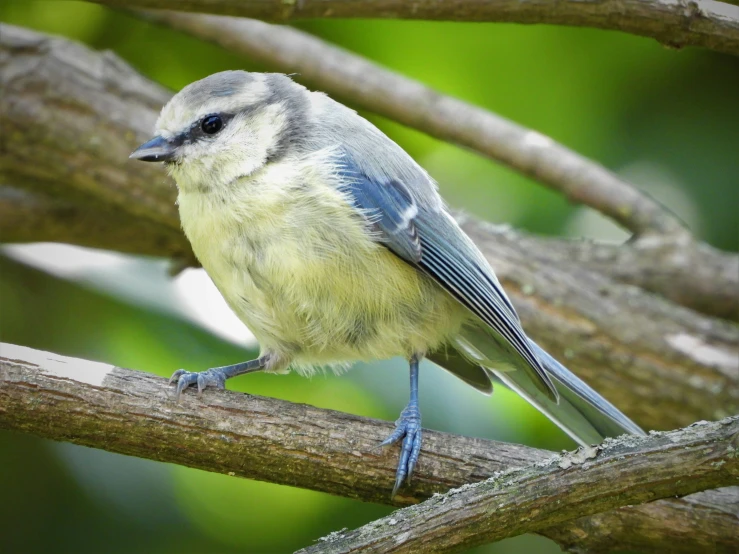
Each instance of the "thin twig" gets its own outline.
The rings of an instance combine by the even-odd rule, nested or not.
[[[93,0],[110,6],[167,9],[239,16],[271,21],[286,21],[311,18],[384,18],[484,22],[506,22],[530,24],[552,24],[591,27],[621,31],[652,38],[670,47],[700,46],[735,55],[739,54],[739,7],[709,0],[674,1],[666,0],[569,0],[526,2],[515,0],[419,0],[412,2],[401,0],[302,0],[287,2],[283,0]]]
[[[0,427],[125,454],[237,476],[308,488],[366,501],[389,503],[398,449],[377,450],[377,444],[390,432],[393,424],[236,392],[206,390],[201,399],[189,390],[178,404],[163,377],[2,343],[0,347]],[[497,473],[550,460],[554,453],[526,447],[424,430],[424,447],[413,484],[395,498],[395,505],[412,504],[466,483],[481,481]],[[652,503],[618,510],[612,522],[603,514],[591,534],[607,533],[613,549],[633,539],[633,531],[616,525],[624,517],[640,518],[641,511],[657,518],[641,518],[643,540],[662,546],[687,525],[686,519],[699,518],[699,528],[682,542],[698,551],[707,544],[726,544],[734,541],[734,526],[727,524],[726,514],[732,502],[725,492],[710,491],[701,499]],[[563,523],[542,533],[564,541],[588,523],[582,518],[574,522],[572,528]],[[703,488],[727,484],[724,475],[733,462],[718,465],[711,481],[700,481]],[[642,466],[639,456],[631,456],[623,469],[632,473]],[[612,472],[606,472],[604,481],[630,483]],[[674,493],[689,491],[674,483]],[[574,466],[563,478],[580,472]],[[688,466],[675,466],[681,470],[689,474]],[[710,510],[724,505],[724,512]],[[698,478],[693,473],[687,483]]]
[[[417,129],[437,138],[465,146],[501,162],[565,194],[570,200],[587,205],[603,213],[637,235],[652,233],[684,237],[687,233],[681,223],[661,205],[606,169],[537,132],[523,127],[490,112],[437,92],[416,81],[405,77],[299,30],[246,19],[167,12],[146,12],[145,17],[223,46],[229,50],[252,58],[286,73],[300,73],[299,79],[351,103]]]

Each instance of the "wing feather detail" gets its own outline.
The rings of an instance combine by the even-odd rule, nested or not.
[[[348,154],[344,153],[339,160],[340,188],[355,208],[365,216],[378,234],[378,240],[401,258],[431,277],[503,339],[524,360],[523,370],[531,374],[535,386],[555,402],[558,394],[544,367],[531,347],[513,307],[493,273],[476,248],[451,218],[443,212],[420,207],[407,187],[397,179],[371,179],[359,169]]]

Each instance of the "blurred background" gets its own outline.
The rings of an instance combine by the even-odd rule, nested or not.
[[[625,176],[677,213],[701,238],[718,247],[736,252],[739,245],[739,62],[738,58],[692,49],[675,52],[649,40],[613,32],[546,26],[375,21],[310,21],[297,26],[434,87],[540,131]],[[293,551],[336,529],[353,528],[390,512],[389,508],[287,487],[238,479],[0,431],[0,550],[4,552],[272,553]],[[60,245],[5,245],[0,251],[0,340],[169,376],[177,368],[199,370],[252,358],[255,346],[250,334],[230,313],[202,270],[188,270],[172,280],[166,260],[127,256]],[[620,241],[626,236],[609,221],[486,159],[372,115],[364,114],[413,155],[437,180],[449,204],[487,220],[539,233]],[[78,2],[5,0],[0,5],[1,21],[77,39],[97,49],[112,49],[148,77],[174,90],[211,73],[227,69],[271,70],[216,47],[102,7]],[[420,388],[425,427],[553,449],[573,448],[575,444],[514,395],[499,388],[493,398],[483,397],[429,363],[423,368]],[[229,388],[393,421],[408,399],[407,366],[400,360],[357,366],[342,378],[252,375],[229,381]],[[540,537],[524,536],[476,549],[474,553],[558,552],[556,545]]]

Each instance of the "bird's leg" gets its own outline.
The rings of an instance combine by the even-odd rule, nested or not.
[[[248,373],[259,371],[265,368],[270,360],[270,355],[265,355],[257,359],[232,365],[214,368],[209,369],[201,372],[191,372],[181,369],[176,371],[170,379],[169,384],[176,383],[176,400],[179,401],[182,391],[189,386],[197,384],[198,394],[200,395],[204,389],[210,386],[220,389],[225,389],[225,381],[229,378]]]
[[[397,421],[395,430],[386,440],[382,442],[381,446],[392,444],[402,439],[401,451],[396,474],[396,479],[391,498],[394,497],[405,479],[409,484],[419,456],[422,441],[421,416],[418,401],[419,357],[415,355],[410,359],[410,400]]]

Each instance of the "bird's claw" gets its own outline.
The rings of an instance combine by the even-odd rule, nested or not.
[[[399,418],[396,422],[396,427],[392,434],[379,445],[384,446],[396,443],[402,438],[401,451],[396,474],[396,479],[391,498],[395,496],[403,481],[410,483],[411,477],[419,457],[422,439],[421,416],[417,403],[411,402],[401,413]]]
[[[225,384],[226,376],[220,368],[215,368],[200,372],[192,372],[181,369],[176,371],[171,377],[169,381],[170,385],[176,383],[176,390],[175,399],[179,402],[183,390],[192,385],[197,385],[198,395],[202,395],[203,390],[208,387],[214,387],[220,389],[225,389]]]

